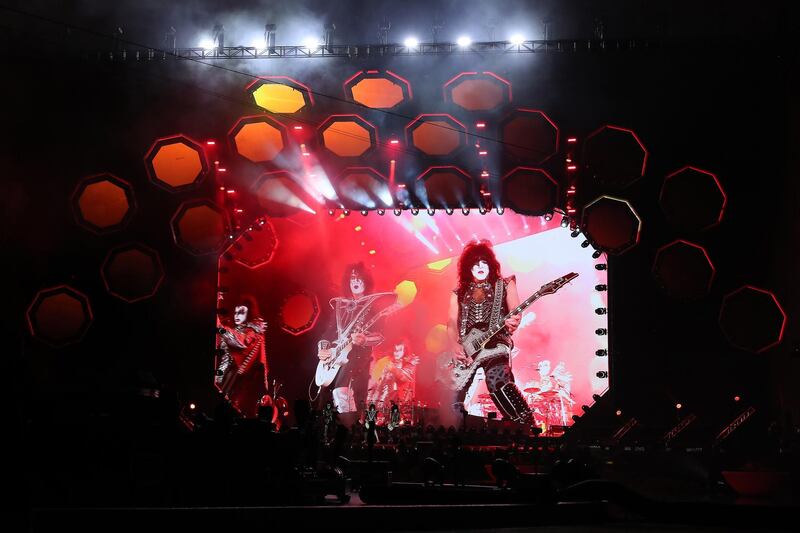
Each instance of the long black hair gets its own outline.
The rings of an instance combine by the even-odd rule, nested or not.
[[[350,280],[353,273],[355,272],[358,277],[363,280],[365,287],[364,295],[372,293],[374,282],[372,275],[367,269],[363,262],[358,262],[358,263],[347,265],[344,271],[341,282],[341,293],[349,297],[353,296],[350,290]]]

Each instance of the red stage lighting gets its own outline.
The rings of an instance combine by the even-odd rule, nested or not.
[[[78,224],[100,235],[121,229],[129,223],[132,217],[136,206],[133,190],[129,183],[110,174],[103,174],[86,178],[80,182],[72,196],[72,203],[75,216]]]

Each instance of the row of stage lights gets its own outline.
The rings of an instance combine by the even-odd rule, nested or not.
[[[323,41],[316,37],[308,36],[301,41],[301,46],[312,52],[318,50],[326,45]],[[270,47],[275,47],[274,43],[270,43],[268,37],[257,37],[250,44],[250,48],[254,48],[260,50]],[[198,47],[207,51],[211,51],[219,46],[218,41],[207,37],[199,40]],[[415,51],[422,44],[416,36],[409,36],[403,40],[403,45],[411,52]],[[519,46],[523,45],[527,40],[522,34],[513,34],[506,41],[509,45]],[[468,48],[473,42],[472,38],[467,35],[460,35],[455,42],[460,48]]]

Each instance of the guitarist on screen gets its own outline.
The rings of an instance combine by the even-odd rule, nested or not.
[[[348,266],[345,270],[341,287],[346,296],[333,298],[330,302],[335,312],[336,330],[336,340],[332,343],[325,339],[318,341],[318,359],[326,363],[333,355],[335,346],[351,340],[353,345],[347,356],[347,363],[339,369],[330,387],[334,409],[339,413],[350,413],[357,412],[358,407],[365,404],[368,390],[369,368],[372,357],[372,348],[382,343],[385,338],[373,326],[370,331],[362,331],[361,326],[376,314],[378,302],[384,302],[397,297],[393,292],[369,294],[373,286],[373,279],[362,262]],[[327,338],[333,337],[332,333]]]
[[[463,365],[471,365],[473,361],[465,352],[461,342],[465,335],[473,329],[487,330],[520,304],[514,275],[503,279],[500,270],[500,265],[488,240],[472,241],[465,246],[458,263],[458,285],[451,297],[448,322],[448,334],[454,345],[455,361]],[[532,422],[532,413],[523,396],[515,384],[510,365],[510,352],[513,345],[512,336],[520,324],[521,314],[513,314],[504,320],[504,328],[487,343],[486,348],[501,348],[496,356],[479,364],[484,369],[486,384],[493,402],[504,418],[528,424]],[[466,393],[473,378],[474,373],[466,385],[456,390],[454,409],[462,410]]]

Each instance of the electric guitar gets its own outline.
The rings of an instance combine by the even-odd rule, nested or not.
[[[464,388],[480,365],[494,358],[508,354],[508,347],[501,345],[488,349],[484,346],[498,333],[505,327],[505,320],[516,314],[520,313],[541,297],[546,295],[553,294],[579,275],[573,272],[544,285],[536,292],[503,317],[495,324],[485,331],[478,328],[472,328],[461,340],[461,344],[467,357],[472,360],[471,364],[465,364],[453,358],[449,364],[452,379],[449,384],[453,390],[460,390]]]
[[[369,321],[356,331],[352,331],[348,332],[348,337],[336,341],[332,350],[332,354],[327,362],[319,361],[315,375],[315,382],[317,386],[328,386],[332,383],[340,368],[348,362],[347,356],[353,348],[352,334],[362,331],[366,331],[380,319],[397,311],[403,306],[399,302],[388,306],[373,316]]]

